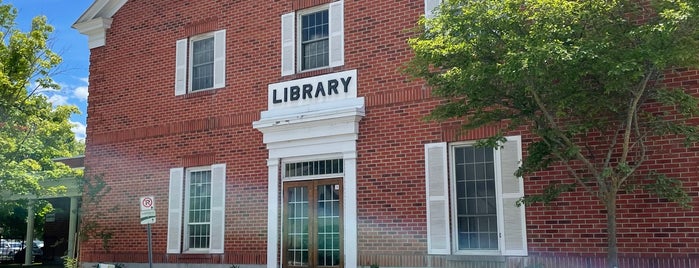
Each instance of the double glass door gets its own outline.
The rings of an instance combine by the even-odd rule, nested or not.
[[[302,267],[314,268],[319,267],[342,267],[342,196],[341,179],[326,179],[320,180],[285,182],[283,187],[284,191],[284,212],[283,259],[283,266],[291,268]]]

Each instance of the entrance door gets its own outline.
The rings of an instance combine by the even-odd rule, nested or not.
[[[341,179],[327,179],[321,180],[285,182],[283,187],[284,191],[284,231],[283,238],[284,242],[283,257],[283,266],[287,268],[306,267],[310,268],[323,267],[343,267],[342,252],[342,196]]]

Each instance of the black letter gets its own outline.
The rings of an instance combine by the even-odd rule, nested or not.
[[[295,101],[299,99],[300,97],[300,88],[297,86],[293,86],[291,87],[290,88],[290,99],[291,101]]]
[[[277,99],[277,90],[275,89],[273,89],[273,102],[274,104],[281,103],[282,103],[282,100]]]
[[[347,93],[348,91],[348,86],[350,82],[352,77],[351,76],[346,78],[348,79],[345,82],[345,79],[341,78],[341,81],[344,87],[344,92]]]
[[[319,98],[317,97],[322,94],[324,96],[326,96],[326,94],[324,90],[324,87],[322,82],[318,82],[317,88],[316,89],[315,98]]]
[[[328,95],[332,95],[334,91],[334,94],[339,94],[337,90],[338,82],[336,79],[333,79],[328,81],[329,86],[328,91]]]
[[[311,84],[304,84],[303,87],[303,91],[302,98],[305,99],[307,95],[309,99],[312,98],[312,92],[313,88]]]

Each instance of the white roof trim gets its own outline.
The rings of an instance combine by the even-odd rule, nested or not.
[[[90,49],[102,46],[104,46],[106,42],[106,30],[110,28],[112,20],[111,18],[96,18],[89,21],[73,25],[73,28],[77,29],[80,33],[88,36],[88,46]]]
[[[102,46],[106,43],[106,32],[111,26],[113,16],[128,0],[95,0],[93,4],[86,10],[72,26],[75,29],[79,31],[79,32],[88,36],[88,45],[90,49]]]

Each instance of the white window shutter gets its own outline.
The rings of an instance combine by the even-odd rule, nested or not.
[[[180,253],[182,222],[182,217],[183,195],[182,197],[183,184],[184,168],[172,168],[170,172],[169,193],[168,217],[167,250],[167,254],[176,254]]]
[[[338,1],[330,4],[329,7],[329,66],[332,67],[344,65],[344,14],[343,1]]]
[[[175,82],[175,96],[186,94],[186,90],[187,66],[187,51],[188,39],[183,39],[176,42],[176,59]]]
[[[427,223],[428,245],[428,254],[451,254],[450,246],[449,217],[448,177],[447,148],[447,143],[433,143],[425,145],[426,186],[427,194]]]
[[[210,253],[224,253],[225,218],[225,204],[226,192],[225,188],[226,184],[226,164],[216,164],[212,166],[212,179],[211,184],[212,188],[211,197],[211,230]]]
[[[502,251],[503,255],[514,256],[527,256],[525,210],[524,206],[516,207],[516,201],[523,197],[524,193],[523,179],[514,175],[521,163],[522,156],[520,136],[509,136],[500,151],[500,165],[502,200],[502,210],[503,219],[502,226],[503,240]]]
[[[295,12],[291,12],[281,16],[281,43],[282,47],[281,56],[281,75],[283,76],[293,74],[295,73]]]
[[[214,75],[213,88],[221,88],[225,87],[225,83],[226,81],[225,77],[226,57],[226,29],[214,32]]]
[[[425,17],[429,19],[430,18],[434,18],[434,12],[436,8],[440,5],[441,1],[442,0],[425,0]]]

